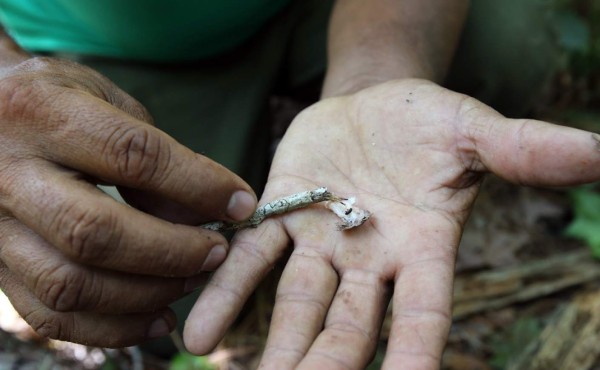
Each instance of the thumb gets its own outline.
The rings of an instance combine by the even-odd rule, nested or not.
[[[511,182],[532,186],[571,186],[600,180],[600,135],[586,131],[530,119],[508,119],[485,110],[480,110],[478,117],[473,117],[467,124],[467,132],[472,133],[470,139],[474,146],[478,162],[487,170]]]

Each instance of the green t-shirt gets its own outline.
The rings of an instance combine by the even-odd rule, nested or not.
[[[67,52],[150,61],[180,61],[204,58],[224,52],[242,43],[254,34],[271,17],[281,10],[290,0],[0,0],[0,22],[20,46],[29,51],[46,52]]]

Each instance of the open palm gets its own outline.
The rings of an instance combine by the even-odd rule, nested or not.
[[[475,100],[421,80],[404,80],[385,83],[350,96],[324,100],[301,113],[292,124],[278,148],[261,202],[324,185],[336,194],[356,197],[359,206],[373,212],[372,218],[361,227],[347,231],[337,231],[335,216],[318,205],[268,220],[255,229],[241,232],[235,237],[230,255],[214,276],[189,316],[185,331],[186,346],[194,353],[205,353],[214,346],[242,308],[243,303],[291,242],[294,249],[279,284],[269,337],[261,364],[263,368],[363,369],[374,353],[381,324],[390,299],[393,295],[393,320],[384,368],[437,369],[451,322],[451,303],[454,263],[462,230],[477,193],[481,175],[490,171],[516,183],[551,186],[568,185],[600,179],[600,155],[597,138],[586,132],[530,120],[509,120]]]

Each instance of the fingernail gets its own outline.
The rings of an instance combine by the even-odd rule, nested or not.
[[[185,293],[189,293],[205,285],[208,279],[208,275],[206,274],[200,274],[186,279],[184,287],[184,291]]]
[[[152,323],[149,329],[147,334],[148,338],[155,338],[164,336],[169,334],[170,333],[170,329],[168,324],[165,320],[164,318],[159,318]]]
[[[240,221],[244,220],[248,218],[252,215],[255,210],[256,206],[256,198],[251,193],[244,191],[236,191],[232,196],[229,201],[227,209],[227,216],[236,221]]]
[[[224,260],[226,256],[227,252],[226,248],[221,245],[214,246],[211,251],[210,251],[201,268],[201,271],[214,271]]]

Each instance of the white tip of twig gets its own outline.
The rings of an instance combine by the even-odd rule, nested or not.
[[[370,218],[371,214],[369,211],[361,209],[354,205],[356,200],[354,197],[347,199],[342,199],[334,201],[330,201],[326,203],[326,207],[336,214],[341,220],[337,227],[341,230],[345,230],[360,226],[361,225]]]

